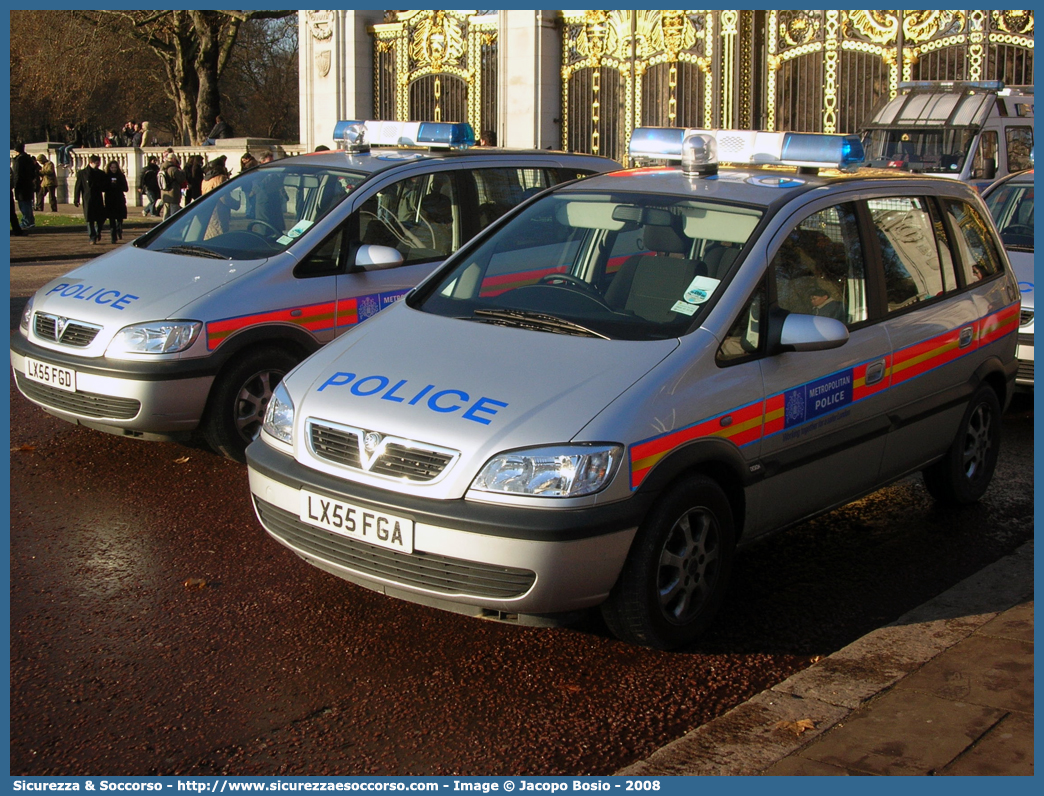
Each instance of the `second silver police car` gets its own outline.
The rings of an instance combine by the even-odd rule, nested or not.
[[[1000,414],[1012,391],[1020,296],[988,212],[976,192],[962,183],[930,177],[841,173],[862,159],[855,137],[646,128],[633,134],[631,156],[680,157],[682,166],[635,168],[560,187],[510,215],[468,245],[403,301],[293,369],[275,391],[260,437],[247,451],[251,492],[259,519],[268,533],[317,567],[390,596],[487,617],[531,623],[598,605],[613,633],[631,642],[665,648],[687,645],[705,628],[722,602],[737,545],[832,508],[919,469],[932,496],[953,504],[976,501],[988,487],[998,454]],[[748,166],[718,170],[714,153]],[[826,160],[836,171],[816,175]]]

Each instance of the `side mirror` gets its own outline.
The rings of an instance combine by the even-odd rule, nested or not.
[[[850,333],[844,323],[834,318],[795,313],[791,313],[784,319],[779,344],[782,351],[815,351],[835,348],[847,343]]]
[[[383,270],[400,266],[404,261],[402,254],[396,249],[392,247],[370,244],[362,244],[357,250],[354,264],[357,268],[367,271]]]

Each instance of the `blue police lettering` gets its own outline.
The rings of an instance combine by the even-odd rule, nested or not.
[[[341,386],[349,383],[355,379],[355,373],[337,372],[319,387],[317,391],[322,391],[328,386]]]
[[[408,404],[412,406],[419,402],[430,390],[434,388],[434,385],[429,384],[414,397]]]
[[[113,309],[123,310],[132,301],[137,300],[141,297],[129,293],[125,294],[118,290],[102,288],[80,284],[59,283],[49,290],[46,295],[57,292],[63,297],[86,301],[92,301],[101,305],[110,305]]]
[[[382,400],[386,400],[399,403],[403,402],[405,398],[396,396],[395,393],[399,388],[406,384],[406,380],[402,379],[381,396]]]
[[[105,304],[115,300],[112,298],[104,298],[110,294],[114,297],[118,297],[121,295],[119,291],[113,290],[106,290],[95,298],[95,302],[99,304]]]
[[[461,401],[467,402],[471,399],[468,394],[458,390],[443,390],[431,396],[428,401],[429,408],[436,412],[447,413],[454,412],[462,408],[461,404],[449,406],[441,406],[437,403],[440,398],[447,395],[455,395],[459,397]]]
[[[139,299],[140,297],[129,294],[125,294],[118,299],[112,302],[111,306],[112,308],[122,310],[126,308],[126,304],[130,301]]]
[[[328,388],[350,386],[350,393],[359,397],[371,397],[379,394],[380,399],[412,406],[419,405],[426,406],[429,410],[443,414],[461,413],[461,418],[489,426],[493,416],[509,404],[486,396],[472,400],[468,392],[456,389],[443,389],[435,391],[435,385],[428,384],[413,394],[407,379],[400,379],[389,388],[392,381],[389,377],[378,375],[359,377],[355,373],[338,371],[326,379],[316,390],[322,392]]]
[[[495,415],[499,408],[505,408],[507,403],[484,397],[478,399],[474,403],[468,410],[464,412],[463,418],[488,425],[491,419],[476,416],[478,412]],[[489,408],[494,406],[498,408]]]
[[[379,392],[388,386],[389,380],[387,377],[379,376],[369,376],[356,382],[351,389],[352,394],[362,397],[365,397]],[[377,388],[363,390],[362,385],[372,381],[378,381]]]

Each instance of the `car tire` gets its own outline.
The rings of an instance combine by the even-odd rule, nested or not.
[[[674,649],[691,644],[703,633],[720,607],[731,572],[735,546],[733,513],[728,498],[716,482],[703,476],[690,476],[674,485],[653,507],[639,528],[620,576],[602,607],[602,615],[611,632],[622,641],[660,649]]]
[[[998,459],[1000,444],[1001,408],[997,393],[989,385],[982,385],[974,394],[963,416],[957,435],[944,457],[922,471],[925,486],[933,498],[940,503],[955,505],[966,505],[978,501],[988,488]]]
[[[201,425],[204,439],[214,451],[234,461],[245,462],[245,449],[259,434],[265,411],[274,389],[286,374],[300,361],[282,348],[267,347],[253,350],[233,361],[220,374],[211,394],[207,412]]]

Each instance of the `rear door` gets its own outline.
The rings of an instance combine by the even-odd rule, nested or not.
[[[976,382],[976,371],[997,342],[1017,328],[1017,307],[1005,295],[1002,258],[994,243],[988,221],[976,206],[962,201],[945,199],[938,201],[922,196],[894,196],[868,200],[867,207],[878,245],[882,267],[883,323],[894,351],[889,390],[889,411],[892,426],[883,463],[883,475],[890,479],[922,466],[948,449]]]

